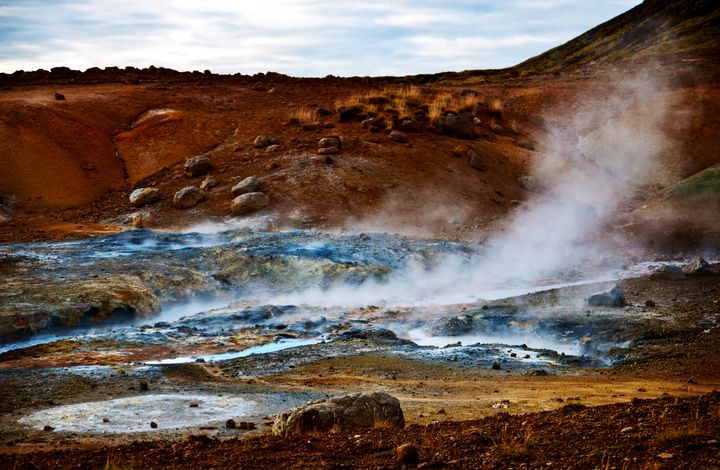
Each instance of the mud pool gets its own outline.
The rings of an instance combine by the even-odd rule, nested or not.
[[[17,367],[57,367],[60,375],[100,375],[93,363],[133,369],[142,377],[168,373],[171,367],[196,364],[236,377],[259,377],[288,371],[321,358],[377,353],[433,363],[453,363],[471,368],[525,371],[574,367],[604,367],[623,357],[637,327],[653,319],[654,312],[636,305],[624,309],[586,308],[583,297],[614,280],[643,274],[656,265],[646,263],[629,266],[617,257],[589,260],[524,279],[507,266],[483,265],[485,246],[450,241],[415,239],[390,234],[324,233],[309,231],[261,232],[248,229],[230,229],[216,233],[172,233],[136,230],[84,241],[57,243],[35,243],[0,246],[0,264],[5,286],[0,297],[0,374],[12,374]],[[52,421],[58,431],[103,433],[148,431],[146,422],[159,410],[159,428],[191,427],[228,419],[228,409],[273,411],[235,390],[220,397],[190,392],[179,394],[165,393],[134,395],[40,410],[21,419],[21,424],[33,427]]]

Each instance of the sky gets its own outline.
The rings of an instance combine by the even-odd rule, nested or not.
[[[0,73],[62,66],[83,70],[95,66],[162,66],[184,71],[209,69],[217,73],[254,73],[272,71],[295,76],[359,76],[400,75],[508,67],[559,45],[638,4],[640,0],[319,0],[143,0],[0,0]]]

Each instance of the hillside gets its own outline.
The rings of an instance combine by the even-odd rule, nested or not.
[[[576,38],[562,45],[530,59],[516,66],[517,70],[532,72],[550,72],[559,71],[567,67],[622,60],[639,60],[673,58],[696,60],[701,58],[716,59],[720,56],[720,3],[714,0],[647,0],[636,7],[596,27]]]

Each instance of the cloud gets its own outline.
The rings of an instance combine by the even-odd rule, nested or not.
[[[62,65],[83,69],[95,66],[163,66],[183,70],[208,69],[225,73],[253,73],[271,70],[298,76],[404,74],[475,68],[494,68],[510,66],[567,40],[640,2],[635,0],[617,0],[606,2],[585,2],[581,0],[510,0],[506,2],[457,0],[386,1],[316,0],[269,0],[257,2],[179,0],[171,2],[139,2],[131,0],[0,0],[0,71],[32,70]]]

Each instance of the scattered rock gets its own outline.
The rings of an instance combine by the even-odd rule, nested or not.
[[[633,430],[635,429],[631,426],[629,426],[624,428],[619,431],[623,434],[624,434],[635,431]]]
[[[139,389],[141,392],[145,392],[149,390],[149,388],[148,383],[144,381],[140,381],[139,384]]]
[[[54,99],[57,100],[64,100],[66,99],[64,95],[58,92],[54,92]]]
[[[303,131],[315,131],[320,128],[318,123],[306,123],[301,126]]]
[[[404,132],[397,130],[392,130],[389,135],[389,139],[395,142],[402,143],[408,143],[409,141],[408,137],[407,136]]]
[[[452,149],[451,154],[455,157],[461,157],[464,153],[465,155],[465,147],[462,145],[457,145]]]
[[[226,428],[229,429],[236,429],[236,422],[232,419],[228,419],[225,424]]]
[[[191,402],[189,405],[190,408],[195,408],[199,407],[199,403],[195,402]]]
[[[339,137],[335,136],[328,136],[320,139],[318,145],[319,149],[328,148],[335,148],[340,149],[342,146],[342,141]]]
[[[159,200],[161,196],[161,191],[157,188],[138,188],[131,193],[129,197],[130,203],[136,207],[139,207],[154,203]]]
[[[609,291],[592,294],[586,301],[588,306],[618,307],[625,307],[627,304],[622,291],[619,286],[615,285]]]
[[[645,301],[645,306],[648,307],[654,307],[656,306],[656,302],[650,299],[649,299]]]
[[[402,119],[394,125],[394,129],[404,132],[416,132],[419,130],[417,125],[415,121],[411,119]]]
[[[51,432],[54,431],[55,428],[49,425],[45,425],[43,428],[43,431],[47,432]]]
[[[345,429],[372,427],[379,423],[385,424],[402,428],[405,424],[403,413],[398,400],[384,392],[374,392],[370,393],[359,393],[335,397],[329,399],[315,401],[288,411],[279,413],[274,423],[272,431],[274,435],[291,436],[304,434],[309,432],[326,431],[335,426]]]
[[[532,142],[526,139],[522,139],[522,140],[517,141],[517,145],[522,148],[524,148],[530,150],[535,150],[535,144]]]
[[[256,192],[260,185],[260,184],[256,176],[250,176],[245,178],[232,187],[231,192],[232,196],[237,196],[253,192]]]
[[[419,459],[418,448],[413,444],[407,443],[402,445],[401,445],[395,449],[396,457],[397,462],[403,464],[414,464],[418,463]]]
[[[273,153],[278,152],[281,148],[279,144],[274,144],[266,147],[265,150],[266,153]]]
[[[363,113],[363,109],[359,106],[342,106],[337,109],[339,122],[348,122],[354,120],[362,120],[367,116]]]
[[[471,139],[475,137],[475,124],[469,119],[467,117],[455,114],[446,114],[439,117],[435,123],[434,126],[438,131],[444,134],[466,139]]]
[[[683,269],[678,266],[671,265],[667,265],[659,268],[650,274],[650,279],[655,280],[674,280],[681,279],[685,278],[685,274],[683,271]]]
[[[663,452],[663,453],[658,454],[657,457],[664,460],[671,459],[675,456],[674,455],[670,453]]]
[[[491,127],[492,132],[496,133],[494,134],[499,134],[502,132],[503,128],[503,127],[497,124],[493,124]]]
[[[536,177],[532,175],[521,175],[517,180],[518,184],[524,189],[531,192],[538,193],[542,192],[543,188]]]
[[[152,429],[156,429],[158,426],[158,424],[154,421],[150,421],[150,423],[149,424]]]
[[[14,212],[12,207],[16,200],[14,196],[8,194],[4,194],[0,193],[0,223],[9,221],[13,218]]]
[[[205,156],[195,156],[197,157],[188,158],[185,163],[184,168],[187,175],[191,177],[203,176],[212,170],[213,166],[209,157]]]
[[[191,185],[183,188],[176,192],[173,201],[174,205],[180,208],[185,209],[191,208],[195,206],[200,202],[205,199],[206,193],[201,189]]]
[[[361,124],[363,128],[367,128],[375,126],[376,127],[383,127],[385,123],[384,118],[380,117],[372,117],[367,119],[363,120]]]
[[[682,268],[685,275],[693,277],[710,276],[715,276],[720,275],[720,271],[713,268],[704,258],[701,257],[696,259]]]
[[[279,141],[275,138],[268,136],[261,135],[257,136],[253,143],[254,147],[259,149],[266,148],[269,146],[279,144]]]
[[[110,421],[110,419],[106,417],[105,416],[102,420],[103,423],[109,423]]]
[[[204,190],[208,190],[216,186],[217,185],[217,181],[212,176],[208,175],[203,181],[200,186],[200,189]]]
[[[152,227],[156,225],[154,218],[150,213],[146,212],[139,212],[132,215],[132,225],[136,228],[147,228]]]
[[[319,155],[335,155],[340,153],[340,149],[337,147],[325,147],[319,149],[318,152]]]
[[[255,423],[242,421],[238,424],[238,428],[242,430],[252,430],[256,429],[256,427]]]
[[[469,163],[471,167],[475,169],[480,171],[484,171],[485,167],[482,156],[474,150],[470,149],[467,154]]]
[[[269,204],[269,199],[263,192],[250,192],[239,196],[234,199],[231,204],[231,213],[234,215],[241,215],[261,209],[265,207]]]
[[[481,119],[477,118],[479,117],[474,117],[473,119],[473,123],[477,126],[481,125],[482,123]]]
[[[495,370],[501,370],[502,368],[501,364],[498,362],[494,362],[492,365],[492,369]]]

